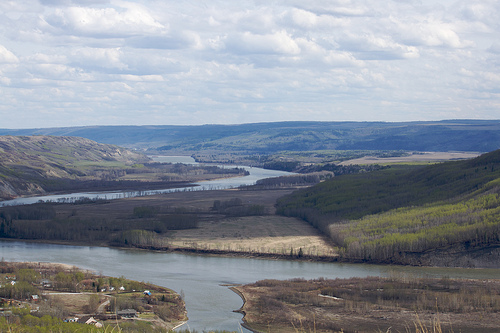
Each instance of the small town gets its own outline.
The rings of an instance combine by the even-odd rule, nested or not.
[[[7,323],[15,323],[18,317],[22,317],[25,321],[27,316],[42,318],[49,316],[53,318],[59,318],[62,322],[84,324],[99,328],[110,325],[139,322],[146,322],[154,327],[170,329],[182,324],[186,319],[184,303],[180,296],[168,289],[140,282],[119,278],[108,277],[60,264],[36,263],[13,263],[1,262],[0,267],[0,320],[4,317]]]

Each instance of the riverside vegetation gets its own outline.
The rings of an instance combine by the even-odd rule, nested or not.
[[[387,278],[375,277],[328,280],[322,278],[314,280],[295,279],[286,281],[266,280],[233,288],[245,299],[245,304],[239,311],[245,315],[244,321],[250,329],[260,332],[287,333],[296,332],[358,332],[389,332],[422,333],[435,332],[490,333],[497,332],[500,325],[500,280],[477,281],[469,280],[418,278],[401,275]]]

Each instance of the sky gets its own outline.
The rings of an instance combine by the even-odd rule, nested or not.
[[[414,0],[324,0],[251,1],[217,0],[1,0],[0,5],[0,128],[33,128],[102,125],[176,125],[231,124],[282,121],[408,121],[458,119],[500,119],[500,0],[462,0],[456,1]]]

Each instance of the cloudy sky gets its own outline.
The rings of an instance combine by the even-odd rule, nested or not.
[[[0,128],[27,128],[96,125],[228,124],[290,120],[355,121],[401,121],[455,119],[500,119],[500,1],[496,0],[420,0],[324,0],[251,1],[215,0],[1,0],[0,5]]]

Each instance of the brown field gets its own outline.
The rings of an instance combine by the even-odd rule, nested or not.
[[[406,163],[433,163],[454,160],[464,159],[468,159],[476,157],[480,155],[479,153],[467,152],[420,152],[418,153],[414,153],[408,156],[401,157],[379,158],[380,157],[367,156],[342,162],[340,165],[350,165],[357,164],[361,165],[374,164],[383,164]]]
[[[296,256],[301,248],[304,256],[315,256],[336,257],[336,251],[318,231],[308,224],[298,219],[272,215],[270,216],[236,217],[202,222],[197,229],[181,230],[173,232],[170,244],[175,249],[191,248],[207,250],[219,250],[231,252],[257,253],[283,255],[289,255],[292,251]]]
[[[63,306],[66,311],[73,314],[84,314],[88,312],[87,308],[90,301],[91,295],[97,295],[99,294],[93,293],[70,293],[51,292],[49,293],[43,294],[51,301],[60,306]],[[99,300],[100,304],[106,301],[109,296],[103,295],[99,295]]]
[[[113,200],[103,203],[68,205],[56,205],[57,215],[60,219],[71,216],[84,220],[102,219],[104,221],[126,221],[132,218],[134,207],[148,206],[163,209],[181,208],[199,215],[200,220],[198,228],[194,229],[171,231],[163,235],[168,241],[170,250],[194,250],[203,252],[218,251],[246,254],[260,254],[282,256],[291,254],[298,255],[300,250],[303,256],[336,257],[336,252],[332,245],[314,228],[302,220],[274,215],[276,199],[291,192],[293,189],[278,189],[274,190],[227,190],[182,192]],[[265,209],[267,215],[259,216],[229,217],[211,212],[211,208],[215,200],[226,201],[235,198],[241,199],[243,205],[262,205]]]

